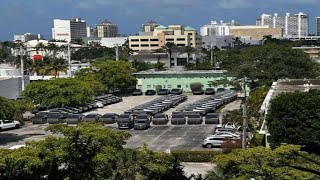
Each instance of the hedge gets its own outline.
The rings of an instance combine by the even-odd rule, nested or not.
[[[216,151],[193,151],[179,150],[175,150],[177,151],[172,151],[172,153],[175,157],[176,155],[179,161],[180,160],[182,162],[212,162],[213,159],[215,155],[219,155],[223,153],[222,152]]]

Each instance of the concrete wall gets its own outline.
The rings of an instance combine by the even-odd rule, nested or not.
[[[5,78],[1,78],[0,76],[0,96],[10,99],[16,99],[20,96],[21,92],[21,78],[19,77]],[[25,85],[29,84],[29,79],[26,75],[25,80]]]
[[[202,47],[207,49],[208,47],[213,46],[211,47],[217,46],[218,48],[227,47],[233,47],[233,36],[203,36],[202,39]]]

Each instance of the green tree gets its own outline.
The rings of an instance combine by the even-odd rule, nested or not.
[[[132,74],[136,71],[132,66],[130,62],[120,61],[105,60],[103,61],[95,61],[93,64],[94,69],[98,69],[96,71],[98,77],[100,81],[104,83],[109,90],[119,89],[123,89],[135,86],[137,81],[135,77]]]
[[[286,143],[302,145],[320,145],[320,134],[315,132],[320,132],[320,90],[311,90],[308,92],[293,92],[280,94],[274,98],[271,102],[271,106],[268,112],[267,117],[267,123],[268,129],[274,141],[280,143]]]
[[[34,104],[32,102],[25,100],[15,100],[17,101],[13,101],[14,105],[14,111],[15,109],[14,118],[16,120],[18,120],[22,121],[23,119],[23,114],[28,111],[31,112],[35,109]]]
[[[76,78],[89,84],[89,85],[94,91],[96,96],[104,94],[106,90],[106,86],[100,81],[96,71],[91,68],[83,68],[85,69],[80,69],[80,70],[76,72],[75,76]]]
[[[187,55],[187,65],[190,61],[190,55],[191,57],[192,53],[196,53],[196,49],[191,46],[185,46],[181,48],[181,53],[186,53]]]
[[[209,172],[207,178],[208,180],[241,179],[250,179],[250,178],[267,180],[288,179],[288,180],[295,179],[320,179],[320,165],[319,156],[300,151],[300,147],[292,145],[284,145],[274,150],[262,147],[251,148],[247,150],[237,149],[228,154],[218,155],[214,158],[214,161],[217,165],[216,169]]]
[[[62,72],[60,71],[67,73],[68,66],[66,61],[64,60],[66,59],[53,57],[51,60],[49,66],[48,64],[48,69],[54,77],[59,76],[59,72]]]
[[[54,79],[56,80],[41,81],[33,82],[27,86],[23,93],[24,97],[33,102],[39,106],[43,108],[51,108],[67,106],[76,106],[84,104],[88,102],[93,99],[94,90],[86,82],[75,79]]]
[[[15,107],[13,102],[5,98],[0,96],[0,119],[13,119],[15,112]]]

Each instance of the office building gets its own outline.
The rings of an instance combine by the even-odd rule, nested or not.
[[[92,27],[88,26],[87,25],[86,30],[87,36],[85,37],[95,37],[94,29]]]
[[[232,36],[202,36],[202,47],[208,49],[212,48],[217,47],[220,49],[226,49],[234,47],[233,43],[234,39],[234,37]]]
[[[320,17],[316,17],[316,32],[317,30],[316,35],[319,36],[320,36]]]
[[[276,28],[283,28],[284,30],[284,36],[289,38],[292,37],[296,37],[300,38],[303,37],[308,36],[309,32],[309,16],[301,12],[297,13],[299,14],[290,15],[290,13],[286,13],[286,16],[279,16],[276,12],[274,15],[262,14],[261,18],[258,18],[256,23],[258,24],[256,25],[268,25],[269,27]]]
[[[106,20],[102,22],[101,23],[96,25],[96,37],[104,38],[109,37],[117,37],[118,35],[118,27],[117,25],[112,23],[109,21]]]
[[[153,32],[155,28],[159,26],[160,25],[156,22],[152,20],[146,23],[147,24],[142,24],[142,28],[141,31],[144,32]]]
[[[274,38],[282,38],[283,36],[283,29],[281,28],[271,28],[267,25],[262,26],[256,25],[252,26],[234,26],[230,27],[230,35],[236,37],[242,38],[246,40],[262,40],[264,36],[266,36],[270,35]]]
[[[186,46],[190,46],[196,48],[201,48],[201,36],[197,36],[197,30],[191,27],[187,26],[185,27],[181,25],[170,25],[167,27],[163,26],[159,25],[161,26],[156,27],[153,32],[145,33],[145,32],[135,36],[129,36],[129,45],[132,50],[137,51],[153,51],[162,48],[166,43],[170,42],[175,44],[179,47]]]
[[[220,22],[215,21],[211,21],[210,23],[205,25],[200,28],[200,32],[201,36],[228,36],[229,34],[229,30],[230,26],[236,26],[240,25],[233,20],[230,22],[226,23],[221,20]]]
[[[60,40],[69,42],[73,42],[77,40],[78,39],[82,39],[83,37],[87,37],[87,29],[86,22],[80,18],[75,18],[77,19],[64,20],[58,19],[54,19],[54,26],[52,29],[52,38],[56,40]]]
[[[30,33],[27,33],[23,35],[14,35],[14,41],[27,42],[31,40],[43,39],[43,36],[40,34],[34,35]]]

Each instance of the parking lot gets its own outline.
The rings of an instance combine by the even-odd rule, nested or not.
[[[152,125],[148,130],[127,130],[132,136],[128,141],[126,146],[132,148],[142,147],[144,143],[151,149],[157,151],[182,150],[211,150],[209,149],[205,149],[201,147],[201,143],[205,135],[213,133],[214,127],[213,125],[171,125],[169,121],[168,125]],[[24,145],[26,141],[40,140],[50,135],[50,132],[45,132],[44,130],[48,125],[33,124],[28,121],[22,128],[0,132],[0,148],[9,148],[16,145]],[[131,96],[129,97],[123,97],[123,101],[118,103],[100,108],[91,112],[103,114],[106,113],[122,113],[134,106],[148,102],[158,97],[159,96]],[[204,95],[195,96],[191,94],[185,94],[188,96],[188,100],[180,104],[176,107],[170,109],[165,112],[167,114],[171,114],[171,112],[178,108],[207,97]],[[117,124],[114,124],[105,126],[117,130]],[[236,104],[238,107],[238,102],[234,102],[230,104]],[[233,105],[225,107],[235,107]]]

